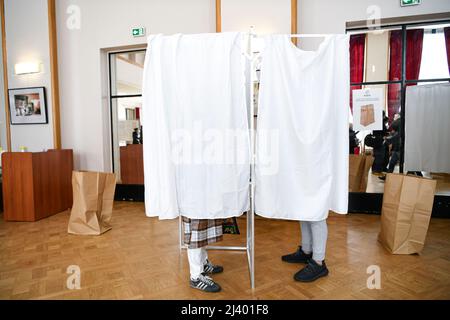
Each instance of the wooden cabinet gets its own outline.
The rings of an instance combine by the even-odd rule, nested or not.
[[[46,152],[6,152],[2,154],[3,178],[3,192],[4,220],[9,221],[35,221],[69,209],[72,205],[72,185],[71,180],[73,168],[73,150],[50,150]]]
[[[143,185],[144,183],[143,153],[143,144],[131,144],[120,148],[120,166],[121,184],[128,184]]]

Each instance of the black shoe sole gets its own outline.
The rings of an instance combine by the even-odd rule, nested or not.
[[[295,281],[307,283],[312,282],[322,277],[324,277],[328,275],[329,273],[328,269],[326,269],[314,277],[306,280],[304,279],[298,279],[294,274],[294,279]]]
[[[308,263],[309,259],[303,260],[298,260],[284,259],[283,257],[280,259],[284,262],[295,264],[301,263],[306,264]]]
[[[221,291],[221,288],[217,289],[219,290],[213,291],[203,290],[191,285],[190,286],[191,288],[196,289],[203,292],[210,293],[217,293]]]
[[[224,268],[222,268],[216,271],[206,272],[203,273],[209,275],[224,273],[222,272],[224,272]]]
[[[213,271],[209,274],[218,274],[223,273],[224,269],[222,268],[216,271]]]

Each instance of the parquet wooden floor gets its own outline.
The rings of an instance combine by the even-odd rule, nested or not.
[[[377,241],[379,226],[379,216],[353,214],[346,216],[332,215],[329,220],[329,235],[327,261],[331,274],[313,283],[305,284],[295,282],[292,277],[300,266],[282,263],[279,257],[296,249],[299,241],[299,223],[258,218],[256,222],[256,288],[253,292],[250,288],[245,252],[210,251],[211,261],[225,266],[225,272],[213,278],[224,287],[220,294],[206,294],[188,287],[188,265],[186,253],[178,250],[177,221],[159,221],[155,218],[145,218],[143,203],[116,202],[113,214],[112,230],[99,237],[87,237],[70,235],[66,232],[69,214],[65,212],[35,223],[10,223],[0,222],[0,299],[7,299],[416,299],[450,299],[450,220],[433,219],[430,226],[426,246],[422,254],[409,256],[392,255],[385,251]],[[66,270],[69,265],[78,265],[81,269],[81,290],[69,290],[66,286],[67,275]],[[381,269],[381,289],[368,289],[366,283],[369,276],[366,272],[369,265],[378,265]],[[228,235],[223,244],[243,244],[245,235],[236,236]],[[245,220],[239,219],[240,227],[245,231]]]

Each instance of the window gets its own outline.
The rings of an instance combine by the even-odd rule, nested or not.
[[[138,142],[135,137],[140,137],[141,132],[140,113],[142,105],[142,81],[145,56],[146,50],[133,50],[135,51],[117,52],[109,53],[110,104],[111,112],[111,126],[113,169],[117,179],[118,183],[121,183],[120,148]]]
[[[396,114],[404,115],[405,109],[405,97],[406,87],[410,86],[450,81],[448,61],[450,56],[450,21],[422,24],[408,24],[382,27],[381,30],[372,31],[365,28],[347,31],[351,36],[350,45],[351,91],[367,87],[380,86],[385,89],[385,111],[391,123]],[[403,172],[404,155],[402,142],[400,166],[400,171]],[[405,134],[404,119],[401,117],[402,128],[401,137],[403,143]],[[362,138],[369,132],[360,134]]]
[[[419,76],[419,79],[433,79],[448,78],[450,77],[447,59],[447,55],[444,31],[444,28],[425,29],[423,44],[421,64]],[[426,82],[422,82],[418,85],[426,84]]]

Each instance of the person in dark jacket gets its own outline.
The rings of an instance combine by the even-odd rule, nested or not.
[[[386,120],[385,111],[383,111],[383,126],[382,130],[374,130],[371,135],[366,136],[365,144],[373,148],[373,152],[374,160],[372,167],[372,174],[381,175],[386,165],[386,161],[385,154],[386,156],[386,151],[384,143],[384,139],[387,134]]]
[[[386,143],[383,144],[384,148],[384,155],[383,172],[387,172],[388,170],[389,158],[390,160],[389,145]],[[386,116],[384,110],[383,112],[383,128],[385,131],[385,137],[391,130],[390,126],[389,125],[389,118]]]
[[[133,140],[133,144],[141,144],[143,143],[142,136],[142,127],[140,128],[135,128],[132,134]]]
[[[391,156],[390,158],[387,172],[389,173],[393,173],[396,166],[400,158],[400,119],[396,119],[391,125],[391,133],[385,140],[385,144],[391,146]],[[383,176],[378,178],[382,179],[380,180],[385,180],[387,176]]]

